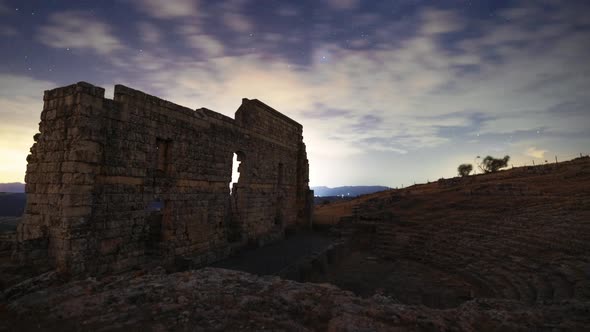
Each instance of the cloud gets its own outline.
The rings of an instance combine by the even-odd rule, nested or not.
[[[250,22],[247,17],[238,13],[225,13],[222,18],[224,23],[231,29],[237,32],[246,33],[244,32],[249,32],[254,28]]]
[[[399,146],[399,141],[394,137],[385,138],[377,137],[373,137],[371,138],[364,139],[356,143],[360,149],[366,150],[370,150],[384,152],[394,152],[400,154],[405,154],[409,152],[404,149],[395,146]]]
[[[199,1],[195,0],[168,0],[164,1],[158,0],[131,0],[135,5],[137,9],[144,12],[153,17],[160,19],[168,19],[183,18],[197,15],[199,8]]]
[[[276,33],[264,33],[263,35],[262,33],[263,40],[268,42],[275,43],[281,42],[283,39],[283,35]]]
[[[277,13],[279,16],[288,17],[293,17],[298,15],[299,14],[299,10],[297,8],[290,6],[283,6],[278,8]]]
[[[364,47],[369,46],[369,42],[367,39],[361,38],[363,39],[354,39],[350,41],[350,46],[354,47],[355,48],[360,48]]]
[[[536,147],[530,147],[526,150],[525,154],[528,156],[539,159],[544,159],[545,157],[546,150],[537,149]]]
[[[10,10],[6,4],[5,5],[4,1],[0,1],[0,15],[8,14],[10,11]]]
[[[137,69],[144,71],[151,71],[162,70],[169,66],[172,61],[168,54],[165,52],[151,52],[145,51],[137,54],[129,61],[122,61],[119,63],[114,63],[119,67],[124,68],[130,66],[131,64]]]
[[[224,46],[219,40],[212,35],[204,33],[201,29],[200,25],[193,22],[194,23],[186,23],[181,25],[176,31],[184,40],[186,45],[189,47],[200,51],[198,55],[205,61],[209,58],[212,57],[222,56],[224,52]],[[171,57],[175,57],[172,53]]]
[[[231,30],[235,32],[242,33],[246,33],[250,32],[254,29],[254,25],[250,20],[245,14],[245,8],[248,3],[248,0],[226,0],[218,2],[218,9],[220,12],[221,21]]]
[[[349,128],[353,131],[362,133],[375,131],[383,123],[383,119],[381,116],[377,116],[372,114],[367,114],[358,118],[357,122]]]
[[[377,14],[361,14],[357,16],[356,16],[354,20],[355,20],[355,24],[359,26],[364,26],[373,24],[378,23],[382,20],[381,16]]]
[[[345,116],[349,116],[353,113],[349,110],[344,110],[334,109],[321,105],[316,105],[316,109],[303,111],[302,114],[305,118],[309,118],[328,119],[336,117]]]
[[[460,30],[467,25],[448,11],[434,11],[430,9],[417,15],[421,18],[419,32],[394,45],[383,45],[376,49],[351,50],[326,42],[317,42],[308,66],[291,66],[285,60],[254,55],[228,55],[204,61],[183,62],[180,66],[166,66],[165,70],[143,77],[164,97],[192,107],[204,106],[231,115],[241,97],[257,97],[303,123],[308,138],[310,156],[324,160],[327,149],[332,157],[353,155],[373,150],[405,153],[434,148],[464,137],[482,145],[483,136],[474,141],[476,133],[484,135],[509,135],[514,132],[533,133],[535,128],[546,128],[544,133],[565,134],[582,130],[585,123],[581,118],[552,116],[548,109],[562,101],[582,99],[589,77],[572,71],[587,71],[588,66],[573,68],[563,65],[563,58],[550,52],[557,52],[579,64],[581,56],[571,40],[579,38],[575,34],[565,35],[557,42],[568,46],[554,51],[530,53],[529,49],[509,46],[500,62],[487,62],[482,46],[505,42],[491,37],[498,34],[499,28],[490,26],[477,37],[471,37],[472,48],[457,54],[446,49],[439,41],[440,33]],[[211,54],[219,54],[223,51],[213,45]],[[205,85],[201,77],[216,77]],[[475,70],[463,71],[465,65],[473,66]],[[460,23],[436,23],[437,19]],[[194,45],[207,45],[197,41]]]
[[[122,42],[115,36],[111,34],[110,27],[105,23],[100,21],[90,14],[85,12],[77,11],[53,13],[49,18],[49,23],[39,28],[37,40],[46,45],[55,48],[71,48],[91,50],[99,54],[104,55],[110,54],[123,48]]]
[[[325,0],[328,5],[332,8],[338,10],[348,10],[356,8],[359,5],[360,1],[358,0]]]
[[[441,10],[429,8],[421,12],[421,19],[423,20],[423,24],[421,30],[422,34],[430,35],[453,32],[459,30],[464,27],[462,21],[454,11],[448,10]]]
[[[159,43],[162,39],[162,35],[160,31],[154,24],[147,22],[141,22],[137,24],[137,27],[141,40],[146,43],[153,44]]]
[[[206,107],[233,117],[242,97],[257,98],[302,123],[312,167],[312,177],[335,183],[345,170],[352,170],[352,161],[368,155],[400,159],[418,155],[450,155],[459,148],[474,156],[491,152],[525,157],[526,148],[541,146],[548,150],[533,149],[531,153],[553,151],[568,148],[550,145],[551,140],[587,137],[590,81],[590,50],[585,45],[589,32],[577,26],[579,12],[543,11],[535,14],[536,20],[515,19],[497,25],[496,18],[483,19],[475,23],[479,29],[472,29],[474,21],[458,12],[430,8],[409,16],[403,22],[404,28],[378,17],[366,17],[367,25],[379,23],[379,30],[364,42],[353,41],[359,48],[349,49],[323,32],[314,34],[305,62],[295,62],[265,51],[237,52],[231,37],[222,45],[217,32],[210,34],[207,22],[176,20],[174,33],[192,50],[189,55],[166,49],[161,36],[144,32],[144,42],[154,43],[140,54],[116,56],[121,62],[120,82],[191,108]],[[244,2],[223,2],[220,6],[222,24],[243,35],[253,30],[255,21],[244,16]],[[248,45],[259,50],[270,44],[278,48],[293,47],[287,41],[305,34],[286,34],[274,31],[262,33]],[[137,29],[148,31],[156,26],[146,21]],[[450,176],[455,174],[456,161],[449,162]],[[339,162],[342,173],[327,169]],[[514,12],[505,14],[512,18],[525,14]],[[416,171],[416,160],[406,171]],[[359,174],[365,171],[358,166]]]
[[[0,26],[0,36],[9,37],[15,36],[19,34],[18,30],[10,26]]]
[[[219,41],[212,37],[208,35],[202,34],[192,35],[186,37],[187,43],[193,48],[200,50],[205,57],[212,57],[219,56],[223,55],[224,47]]]
[[[316,137],[315,141],[310,146],[310,152],[324,154],[328,146],[331,155],[353,154],[372,149],[383,151],[394,151],[402,153],[418,148],[431,147],[446,142],[445,138],[437,137],[437,129],[430,124],[402,114],[412,105],[403,105],[405,91],[396,92],[388,73],[381,68],[381,63],[391,62],[397,53],[390,51],[373,53],[373,60],[365,53],[335,48],[334,61],[328,64],[317,62],[307,69],[291,67],[277,59],[271,61],[257,56],[226,56],[204,62],[183,62],[181,66],[168,66],[163,70],[146,76],[144,81],[151,82],[152,88],[166,98],[194,108],[204,106],[231,115],[241,97],[255,97],[277,107],[283,112],[301,121],[306,129],[306,137]],[[206,84],[202,84],[201,77],[216,77]],[[385,112],[379,111],[386,105],[397,105]],[[428,88],[427,83],[411,84],[415,87]],[[352,94],[358,97],[351,99]]]
[[[551,114],[553,114],[561,116],[584,115],[588,114],[588,105],[590,105],[590,97],[586,100],[564,101],[550,107],[546,110]]]

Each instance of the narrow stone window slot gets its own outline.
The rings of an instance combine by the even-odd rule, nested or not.
[[[169,140],[157,139],[157,143],[156,147],[157,153],[157,162],[156,169],[159,171],[166,173],[168,169],[169,159],[170,142]]]
[[[282,188],[284,180],[284,167],[283,163],[279,163],[277,173],[277,190],[276,211],[274,221],[274,226],[282,226],[283,222],[283,216],[281,210],[283,206],[283,193]]]
[[[283,171],[284,173],[284,168],[283,163],[279,163],[278,166],[278,173],[277,184],[279,187],[280,188],[282,186],[283,182],[283,178],[284,176]]]

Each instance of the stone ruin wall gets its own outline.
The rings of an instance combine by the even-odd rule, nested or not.
[[[104,97],[104,89],[82,82],[45,92],[40,127],[29,156],[26,177],[27,203],[23,219],[18,227],[15,257],[28,264],[49,267],[73,274],[119,271],[155,260],[172,264],[188,260],[199,265],[224,258],[234,249],[248,244],[280,239],[288,229],[308,226],[311,221],[313,193],[308,186],[308,164],[301,125],[259,101],[244,99],[233,119],[204,108],[192,110],[120,85],[115,86],[113,101]],[[230,192],[233,153],[241,160],[239,181]]]

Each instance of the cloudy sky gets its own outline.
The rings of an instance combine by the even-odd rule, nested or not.
[[[232,117],[243,97],[259,99],[303,124],[309,154],[311,185],[387,185],[393,187],[453,176],[459,163],[473,163],[476,156],[509,154],[516,165],[570,158],[590,150],[590,1],[531,1],[309,0],[287,1],[267,0],[114,0],[110,1],[0,0],[0,182],[23,181],[28,151],[39,122],[43,90],[83,81],[104,87],[111,98],[114,84],[121,83],[191,108],[206,107]]]

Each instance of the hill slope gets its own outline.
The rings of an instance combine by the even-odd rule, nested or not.
[[[578,197],[587,196],[590,191],[590,185],[587,178],[590,171],[590,158],[586,157],[555,164],[519,167],[494,173],[471,176],[464,178],[452,178],[426,184],[419,184],[401,189],[392,189],[365,195],[346,201],[316,207],[314,213],[314,223],[321,224],[331,224],[339,221],[339,218],[352,215],[354,206],[358,206],[370,200],[376,204],[363,205],[364,208],[370,207],[373,211],[379,203],[383,210],[390,208],[404,214],[411,215],[420,215],[434,206],[443,204],[440,208],[450,208],[452,213],[453,205],[451,201],[462,198],[468,194],[479,197],[486,195],[494,195],[495,199],[487,202],[498,207],[511,196],[517,193],[525,198],[538,196],[544,194]],[[393,201],[401,201],[396,205]]]
[[[558,164],[516,168],[498,173],[443,180],[433,183],[364,196],[345,203],[339,202],[316,207],[316,221],[325,222],[344,221],[340,226],[355,238],[367,237],[371,254],[395,263],[396,268],[380,279],[385,293],[406,303],[423,304],[436,307],[454,307],[470,299],[487,298],[516,300],[529,305],[537,303],[558,303],[565,300],[575,299],[586,303],[590,302],[590,158],[585,157]],[[350,265],[341,267],[341,273],[333,272],[335,284],[344,284],[345,271],[352,269]]]

